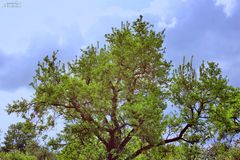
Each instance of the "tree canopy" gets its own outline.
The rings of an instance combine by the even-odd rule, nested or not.
[[[107,44],[103,47],[91,45],[82,51],[82,55],[67,63],[62,63],[57,57],[57,51],[51,57],[47,56],[39,64],[31,85],[35,91],[32,100],[28,101],[24,99],[15,101],[7,107],[8,114],[15,112],[24,118],[32,121],[38,126],[39,132],[55,125],[56,119],[60,117],[65,120],[64,136],[60,136],[65,144],[64,152],[68,152],[71,147],[76,149],[75,153],[78,159],[106,159],[110,160],[123,159],[143,159],[149,152],[164,148],[169,144],[173,145],[179,142],[192,144],[206,141],[217,136],[220,139],[238,134],[240,129],[240,113],[239,109],[240,99],[240,93],[238,88],[229,85],[226,77],[222,76],[221,70],[215,62],[203,62],[198,69],[193,68],[192,61],[186,62],[174,69],[173,64],[164,58],[165,50],[163,45],[164,37],[164,32],[156,32],[153,27],[140,16],[135,22],[122,24],[121,28],[112,28],[112,33],[105,35]]]

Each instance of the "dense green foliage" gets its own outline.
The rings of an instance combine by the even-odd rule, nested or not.
[[[59,117],[65,120],[65,128],[58,138],[49,143],[59,151],[59,159],[106,159],[110,160],[121,159],[160,159],[164,155],[178,149],[177,143],[185,144],[180,149],[182,153],[197,154],[198,146],[194,143],[203,144],[208,140],[214,138],[221,140],[234,136],[239,133],[240,127],[239,119],[240,115],[239,107],[240,101],[240,95],[239,88],[228,85],[226,78],[222,76],[221,70],[215,62],[202,63],[198,70],[192,67],[192,62],[185,62],[174,70],[172,64],[164,59],[165,50],[163,46],[164,32],[154,32],[153,26],[145,22],[140,16],[133,24],[127,23],[122,25],[121,29],[113,28],[111,33],[106,35],[107,45],[102,48],[91,46],[82,51],[82,55],[69,63],[61,63],[57,58],[57,52],[53,53],[52,57],[47,57],[38,64],[38,68],[31,84],[36,93],[31,101],[23,100],[16,101],[7,108],[8,113],[16,112],[27,120],[37,120],[38,131],[43,131],[55,125],[56,118]],[[192,144],[193,148],[189,149],[186,144]],[[173,155],[168,156],[174,159]]]
[[[240,147],[234,146],[229,146],[224,143],[217,143],[212,146],[213,147],[202,148],[196,145],[183,144],[179,146],[169,145],[159,148],[155,148],[150,152],[147,153],[143,156],[137,158],[137,159],[142,160],[178,160],[207,160],[205,159],[212,160],[239,160],[240,158]],[[58,160],[75,160],[98,159],[104,159],[104,158],[97,154],[95,154],[94,150],[90,147],[88,151],[90,151],[89,153],[85,150],[80,154],[81,153],[78,147],[79,147],[77,143],[75,145],[71,145],[67,147],[68,149],[65,148],[62,152],[58,154],[57,159]],[[0,159],[7,160],[54,160],[54,158],[52,157],[42,157],[32,156],[29,154],[25,154],[18,152],[12,152],[8,153],[0,152]],[[72,146],[73,148],[69,147]]]
[[[0,152],[0,159],[3,160],[36,160],[38,159],[34,156],[27,155],[19,152],[9,152],[11,153]]]

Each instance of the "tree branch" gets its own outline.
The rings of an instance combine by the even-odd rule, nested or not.
[[[145,146],[136,151],[136,152],[129,157],[128,157],[124,160],[131,160],[135,158],[143,152],[148,150],[154,147],[154,145],[150,144],[149,144]]]
[[[132,137],[132,133],[136,130],[132,129],[125,138],[120,144],[118,148],[119,152],[121,152],[129,141],[130,141]]]
[[[182,140],[182,138],[184,134],[187,130],[187,129],[191,127],[193,125],[187,124],[182,130],[178,136],[170,139],[167,139],[162,142],[161,142],[158,144],[157,145],[149,144],[139,149],[129,157],[127,158],[126,159],[126,160],[130,160],[135,158],[139,155],[145,151],[146,151],[154,147],[161,146],[161,145],[170,143],[175,142],[181,140]]]
[[[96,133],[94,133],[101,142],[107,147],[108,144],[106,140],[102,137],[100,135],[97,131]]]
[[[184,134],[187,130],[187,129],[191,127],[193,125],[187,124],[182,130],[179,135],[179,136],[173,138],[167,139],[164,141],[164,145],[165,144],[173,142],[178,141],[181,139],[182,139],[182,138]],[[163,144],[161,143],[159,143],[158,146]]]

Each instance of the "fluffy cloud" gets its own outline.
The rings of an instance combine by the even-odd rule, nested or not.
[[[227,17],[233,16],[232,15],[235,10],[237,5],[237,1],[235,0],[213,0],[215,1],[215,5],[218,6],[224,7],[223,8],[223,10]]]
[[[153,0],[149,5],[149,6],[142,10],[143,14],[147,14],[157,16],[159,17],[159,19],[157,23],[160,28],[173,28],[175,27],[177,23],[177,19],[176,14],[181,6],[183,5],[184,1],[172,0],[167,1],[163,0]]]
[[[171,18],[169,22],[164,18],[162,17],[160,21],[158,22],[158,26],[161,28],[166,28],[166,29],[170,28],[174,28],[176,26],[177,22],[177,18],[175,17]]]

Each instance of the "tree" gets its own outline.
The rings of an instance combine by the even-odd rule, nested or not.
[[[75,139],[77,144],[90,147],[94,152],[103,153],[107,160],[124,159],[128,160],[136,158],[143,159],[148,152],[168,144],[175,144],[179,142],[191,143],[204,142],[218,133],[226,133],[233,128],[240,128],[233,121],[233,113],[239,109],[238,104],[231,99],[239,94],[239,89],[228,85],[227,79],[222,76],[220,68],[213,62],[202,63],[197,73],[192,65],[192,61],[184,63],[177,68],[172,70],[172,64],[164,59],[165,48],[163,46],[164,32],[155,32],[152,25],[144,21],[141,16],[135,22],[122,24],[121,29],[113,28],[111,33],[105,35],[107,44],[104,48],[90,46],[82,51],[82,55],[73,61],[66,64],[57,59],[57,51],[50,57],[46,56],[38,65],[34,79],[31,85],[35,91],[32,101],[22,100],[16,101],[7,108],[8,113],[16,112],[26,119],[36,120],[40,131],[55,125],[56,117],[62,117],[66,122],[66,129],[71,131],[66,142]],[[232,110],[224,120],[218,120],[218,114],[224,115],[228,107],[233,105]],[[168,108],[167,103],[173,104],[170,115],[163,112]],[[226,125],[225,121],[232,124],[230,128],[218,127]],[[85,151],[81,149],[77,154],[84,155],[90,150]],[[98,151],[96,145],[101,146]],[[239,114],[234,118],[239,119]],[[220,139],[224,134],[219,134]],[[90,159],[98,159],[94,157]]]
[[[3,150],[6,151],[12,151],[17,150],[21,152],[25,152],[26,150],[26,146],[27,146],[29,142],[31,142],[35,139],[36,135],[33,124],[31,122],[27,121],[28,122],[19,122],[15,124],[10,125],[6,134],[5,135],[3,145],[4,143]]]
[[[44,146],[39,145],[36,141],[32,141],[28,143],[26,147],[26,152],[31,155],[36,157],[37,160],[55,160],[55,155],[51,152],[48,150],[50,149]]]

